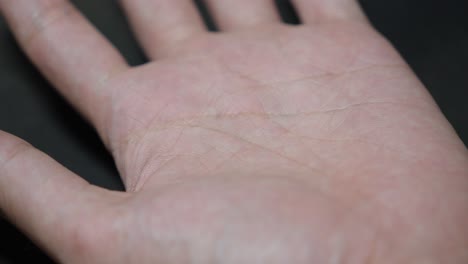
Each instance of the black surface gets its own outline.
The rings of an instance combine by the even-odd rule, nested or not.
[[[122,186],[112,161],[92,129],[72,110],[30,64],[15,43],[4,22],[0,20],[0,129],[10,132],[25,139],[92,183],[108,188],[121,190]],[[464,141],[468,142],[468,1],[412,0],[363,0],[362,4],[375,26],[394,43],[429,89],[444,112]],[[82,0],[74,2],[85,14],[117,47],[132,65],[144,63],[145,59],[133,37],[121,12],[113,0]],[[52,263],[48,259],[14,228],[10,225],[0,220],[0,264],[37,263]],[[299,22],[292,13],[292,8],[284,1],[278,1],[285,19],[293,24]],[[210,28],[215,29],[214,25],[210,21]]]

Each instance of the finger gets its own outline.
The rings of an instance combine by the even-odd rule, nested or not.
[[[76,224],[82,219],[89,222],[93,219],[85,219],[93,211],[99,211],[98,207],[104,204],[110,196],[110,192],[90,185],[42,153],[23,141],[0,130],[0,209],[10,220],[47,251],[59,258],[64,254],[70,253],[71,247],[69,234],[73,234]]]
[[[278,23],[281,21],[278,10],[277,11],[273,0],[239,0],[235,1],[229,0],[206,0],[207,3],[220,29],[225,30],[234,30],[248,27],[252,27],[267,24]]]
[[[106,107],[106,101],[110,92],[103,84],[108,79],[127,68],[127,64],[116,50],[86,20],[67,0],[40,0],[36,1],[24,0],[0,0],[0,11],[5,17],[21,46],[46,77],[55,85],[63,95],[97,126],[101,125]]]
[[[154,59],[164,55],[168,49],[188,39],[193,36],[206,32],[203,21],[194,4],[193,1],[183,0],[120,0],[127,14],[139,40],[147,54],[150,58]]]
[[[340,20],[344,20],[367,21],[366,17],[363,12],[357,0],[325,0],[327,1],[319,0],[293,0],[296,6],[301,19],[305,23],[318,23],[326,21]]]

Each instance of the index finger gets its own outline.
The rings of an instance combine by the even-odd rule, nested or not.
[[[0,11],[5,17],[19,43],[23,49],[40,70],[63,95],[99,128],[103,118],[109,93],[109,88],[102,85],[108,79],[129,67],[122,57],[110,43],[84,18],[68,0],[0,0]]]

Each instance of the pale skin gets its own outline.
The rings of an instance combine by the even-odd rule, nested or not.
[[[293,0],[303,22],[301,26],[283,25],[271,0],[212,0],[206,1],[222,32],[207,32],[192,2],[185,0],[124,0],[120,2],[151,62],[140,67],[130,67],[110,44],[66,0],[0,0],[0,10],[26,53],[48,79],[94,126],[114,157],[127,192],[113,192],[89,184],[28,144],[4,132],[0,132],[0,210],[14,223],[60,263],[155,263],[174,264],[197,263],[331,263],[412,263],[468,263],[468,151],[425,89],[393,47],[372,28],[356,2],[349,0]]]

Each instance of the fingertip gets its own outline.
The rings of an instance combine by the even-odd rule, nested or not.
[[[331,21],[357,21],[368,22],[367,18],[357,0],[331,0],[327,1],[313,0],[293,0],[296,5],[302,21],[307,24],[311,24],[324,22]]]

